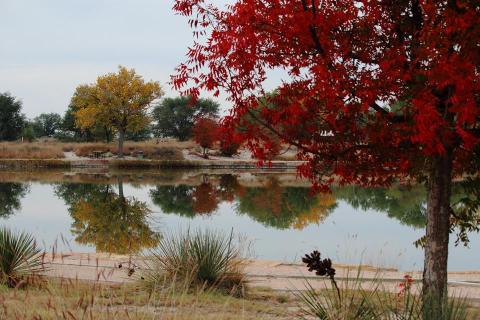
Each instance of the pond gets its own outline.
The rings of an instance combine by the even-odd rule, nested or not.
[[[423,251],[412,244],[424,234],[425,214],[425,190],[420,186],[396,186],[389,188],[334,187],[331,194],[310,195],[308,183],[297,179],[294,174],[213,174],[209,172],[167,172],[118,174],[57,172],[49,174],[12,174],[0,173],[0,223],[16,230],[31,232],[47,251],[104,252],[123,254],[143,252],[156,245],[163,234],[189,228],[210,228],[238,234],[250,246],[249,255],[253,258],[297,262],[302,255],[316,248],[337,263],[357,264],[361,263],[404,270],[420,270],[423,266]],[[469,247],[455,246],[452,234],[449,264],[449,271],[480,270],[480,237],[477,233],[469,235]]]

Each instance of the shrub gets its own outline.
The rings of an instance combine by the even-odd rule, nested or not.
[[[22,131],[21,135],[24,140],[29,142],[33,142],[35,139],[35,135],[32,126],[31,127],[30,125],[23,128]]]
[[[192,129],[193,136],[195,141],[203,148],[203,154],[206,159],[207,157],[207,149],[210,149],[219,138],[219,128],[218,124],[214,119],[206,118],[198,118],[195,123]]]
[[[237,154],[239,149],[241,146],[241,139],[239,135],[234,128],[230,128],[225,126],[223,126],[219,129],[220,151],[223,156],[230,157]]]
[[[226,235],[222,233],[207,230],[203,231],[198,230],[194,232],[181,232],[177,235],[173,234],[162,239],[159,245],[147,259],[150,271],[146,271],[143,277],[146,285],[151,288],[159,287],[167,279],[185,284],[189,287],[216,289],[236,295],[242,294],[245,284],[245,278],[243,272],[243,267],[242,251],[239,246],[234,244],[233,234]]]
[[[238,151],[241,145],[240,143],[222,140],[220,143],[220,151],[223,156],[231,157],[234,155],[238,154]]]
[[[35,274],[43,270],[42,254],[37,247],[34,239],[31,235],[24,233],[15,234],[7,228],[0,228],[0,279],[1,283],[5,284],[9,287],[15,287],[27,277]]]

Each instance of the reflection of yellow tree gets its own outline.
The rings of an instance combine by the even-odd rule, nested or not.
[[[90,198],[82,198],[72,206],[72,216],[74,220],[72,227],[72,231],[76,236],[76,241],[82,244],[95,244],[97,251],[121,254],[133,253],[138,252],[144,248],[154,247],[158,242],[160,237],[158,233],[151,230],[148,224],[147,218],[150,212],[146,204],[133,198],[123,197],[123,184],[119,180],[119,193],[118,195],[109,189],[103,195]]]
[[[271,177],[263,187],[247,188],[242,196],[238,197],[238,203],[236,207],[237,212],[247,214],[255,220],[260,222],[265,225],[281,229],[287,229],[295,227],[299,228],[303,228],[309,223],[318,222],[331,212],[335,205],[335,198],[330,195],[320,195],[316,197],[311,196],[309,188],[297,187],[284,187],[280,185],[278,179]]]
[[[332,193],[319,193],[315,198],[316,203],[312,207],[298,215],[292,225],[294,229],[301,230],[313,223],[317,224],[325,219],[329,214],[331,208],[335,206],[336,200]]]

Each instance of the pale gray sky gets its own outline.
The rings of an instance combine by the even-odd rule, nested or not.
[[[185,17],[175,15],[172,9],[173,0],[0,0],[0,92],[9,92],[23,101],[23,112],[30,118],[44,112],[55,112],[63,114],[77,85],[94,82],[98,75],[116,71],[118,65],[134,68],[147,80],[159,80],[168,96],[177,96],[167,83],[176,65],[184,60],[187,47],[192,41],[192,36]],[[224,110],[229,105],[220,99]],[[218,3],[227,0],[214,0]]]

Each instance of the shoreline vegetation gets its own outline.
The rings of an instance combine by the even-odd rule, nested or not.
[[[290,150],[260,165],[259,161],[255,159],[244,149],[238,154],[230,157],[222,156],[218,150],[212,149],[208,156],[203,157],[202,150],[192,141],[178,141],[171,139],[156,139],[142,142],[125,142],[124,158],[117,158],[115,143],[68,143],[49,140],[33,142],[0,142],[0,169],[43,169],[100,168],[123,169],[150,169],[173,168],[196,169],[196,168],[235,169],[284,170],[295,170],[303,161],[295,161]]]
[[[451,273],[451,281],[456,286],[441,303],[441,307],[448,315],[440,318],[435,303],[421,300],[421,272],[400,272],[396,270],[363,265],[355,266],[332,263],[330,259],[322,259],[318,250],[302,258],[303,264],[275,261],[248,259],[245,240],[232,232],[226,233],[212,229],[188,229],[165,236],[155,248],[145,253],[133,255],[64,253],[52,249],[51,254],[41,250],[32,236],[26,233],[19,233],[3,228],[0,232],[0,274],[0,298],[3,306],[0,310],[0,319],[48,319],[53,318],[76,319],[156,319],[161,315],[161,319],[238,319],[240,314],[242,319],[329,319],[360,320],[383,319],[464,320],[477,318],[480,293],[468,273]]]
[[[26,169],[45,168],[58,169],[81,168],[101,168],[124,169],[153,169],[168,168],[193,169],[197,168],[240,169],[248,169],[269,170],[286,169],[295,170],[298,165],[303,162],[291,161],[272,161],[261,166],[254,160],[234,160],[230,161],[214,160],[155,160],[145,159],[133,160],[127,159],[123,160],[119,159],[97,160],[79,160],[57,159],[0,159],[0,169]]]
[[[42,257],[46,270],[38,277],[31,278],[14,288],[0,285],[0,296],[5,306],[0,312],[0,316],[10,319],[60,318],[73,319],[113,319],[157,319],[161,313],[161,319],[310,319],[310,315],[335,299],[335,293],[329,280],[306,272],[305,266],[299,263],[288,263],[277,261],[241,259],[227,252],[221,253],[241,261],[247,287],[238,294],[226,291],[215,281],[211,287],[193,282],[195,273],[187,273],[186,277],[175,273],[171,280],[166,273],[157,275],[157,270],[163,270],[163,256],[187,262],[181,259],[184,251],[175,248],[172,253],[170,249],[150,261],[150,256],[137,256],[93,253],[47,253]],[[334,264],[342,298],[352,297],[332,305],[331,314],[337,315],[341,312],[353,312],[366,306],[376,313],[384,314],[374,319],[395,319],[393,312],[410,315],[409,319],[421,320],[421,307],[418,297],[421,281],[421,272],[404,273],[391,269],[376,268],[367,265],[357,266]],[[455,273],[451,273],[455,289],[449,304],[457,314],[444,319],[476,319],[480,296],[475,286],[469,288],[469,299],[464,299],[465,288],[458,279],[468,277],[468,273]],[[213,250],[210,245],[199,251],[200,256]],[[353,316],[340,319],[373,319],[367,316]],[[32,308],[22,308],[23,303],[28,303]],[[150,270],[155,270],[153,279]],[[209,243],[213,240],[199,240]],[[158,265],[157,259],[162,259]],[[472,294],[472,288],[477,294]]]

